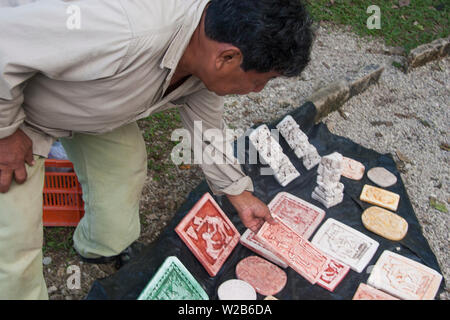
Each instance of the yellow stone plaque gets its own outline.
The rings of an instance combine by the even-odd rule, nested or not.
[[[362,192],[360,196],[360,200],[394,211],[396,212],[400,198],[398,194],[376,187],[368,185],[364,185]]]

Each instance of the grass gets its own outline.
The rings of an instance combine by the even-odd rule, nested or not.
[[[408,5],[400,7],[398,1],[372,0],[306,0],[307,6],[312,16],[315,21],[329,21],[338,24],[351,26],[352,30],[360,36],[367,36],[382,37],[388,46],[399,46],[404,48],[407,53],[412,49],[422,44],[431,42],[436,39],[446,37],[450,34],[449,21],[449,7],[448,2],[444,6],[445,0],[431,1],[433,0],[411,0]],[[367,29],[367,20],[371,14],[366,13],[367,9],[371,5],[376,5],[380,8],[381,16],[381,29]]]
[[[173,162],[167,159],[173,148],[178,142],[171,141],[171,134],[173,130],[183,127],[181,121],[180,115],[178,109],[173,109],[163,112],[154,114],[142,120],[138,121],[140,128],[144,131],[143,136],[146,144],[148,159],[148,170],[152,172],[153,180],[158,181],[160,180],[162,176],[167,174],[169,179],[174,179],[174,176],[167,173],[174,167]]]
[[[44,233],[45,243],[43,247],[43,253],[44,255],[49,252],[53,252],[61,250],[68,252],[70,256],[74,256],[76,253],[73,247],[73,234],[74,228],[60,227],[44,227]]]
[[[404,72],[405,72],[406,68],[407,67],[403,64],[399,62],[395,61],[392,62],[392,66],[393,66]]]

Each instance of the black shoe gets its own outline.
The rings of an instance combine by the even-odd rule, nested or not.
[[[116,269],[119,269],[126,264],[136,257],[142,252],[145,247],[145,245],[139,242],[135,241],[128,247],[124,250],[117,256],[116,257],[116,261],[115,265]]]
[[[106,257],[92,258],[86,258],[78,254],[80,260],[86,263],[95,264],[107,264],[116,261],[117,257],[117,256]]]
[[[79,256],[81,260],[86,263],[97,264],[106,264],[110,263],[115,262],[115,269],[119,269],[126,264],[131,260],[140,254],[145,245],[136,241],[129,246],[125,249],[118,255],[108,257],[90,258],[86,258],[80,255]]]

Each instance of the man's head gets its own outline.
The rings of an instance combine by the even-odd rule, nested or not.
[[[244,94],[261,91],[270,79],[280,76],[292,77],[299,75],[308,63],[313,39],[311,28],[311,21],[302,3],[298,0],[212,0],[206,10],[202,20],[199,38],[203,45],[206,56],[202,62],[203,68],[198,75],[208,89],[220,95],[233,94]]]

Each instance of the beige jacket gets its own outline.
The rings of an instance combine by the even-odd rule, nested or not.
[[[75,132],[97,134],[107,132],[126,124],[170,108],[179,107],[183,124],[192,134],[194,121],[201,120],[203,131],[211,128],[226,129],[223,120],[223,99],[205,88],[204,84],[196,77],[191,77],[182,86],[163,98],[178,63],[201,17],[208,0],[84,0],[80,1],[42,0],[37,2],[12,8],[0,8],[0,139],[12,135],[20,126],[33,140],[33,153],[46,157],[54,140],[59,137],[69,137]],[[251,179],[244,174],[239,164],[203,164],[202,168],[214,194],[239,194],[245,190],[254,191]],[[75,9],[74,5],[80,19],[73,20]]]

